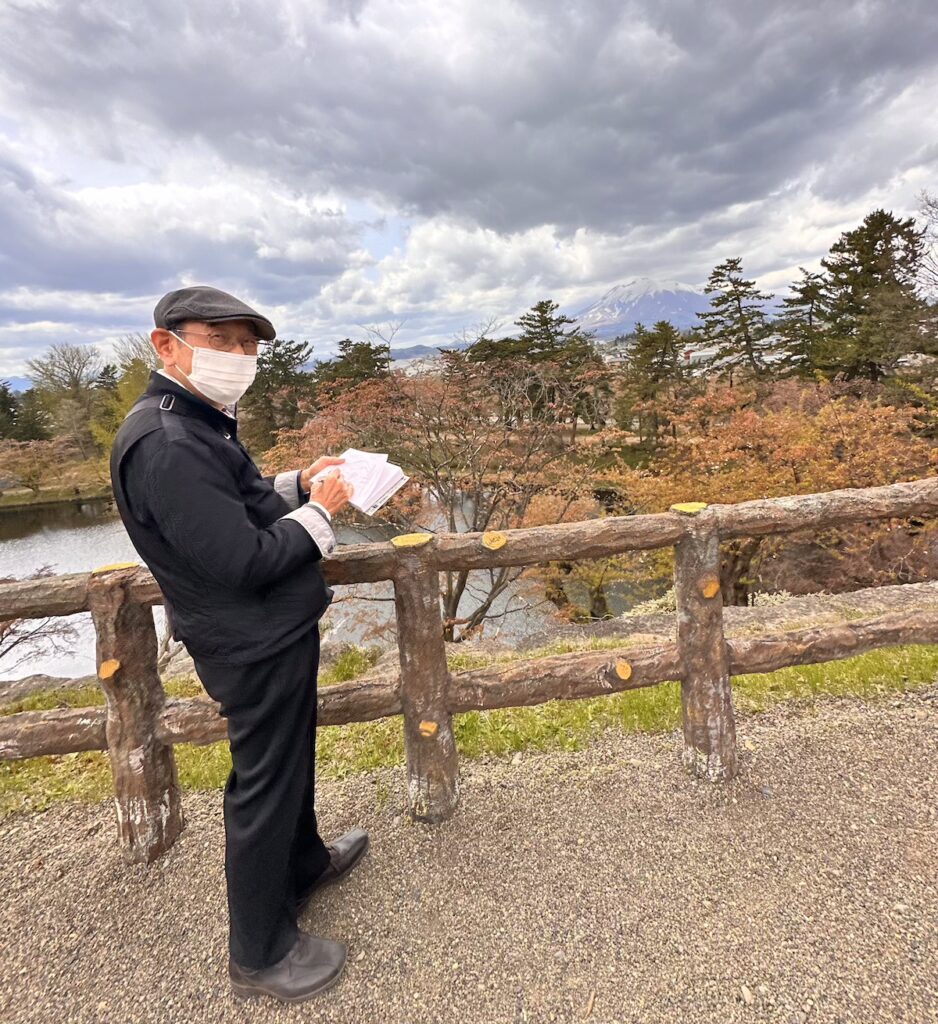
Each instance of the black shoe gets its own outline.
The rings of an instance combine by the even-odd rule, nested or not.
[[[272,966],[255,970],[244,968],[229,958],[229,975],[234,994],[242,999],[266,996],[293,1003],[305,1001],[333,986],[340,978],[346,962],[346,947],[342,944],[300,932],[296,943],[284,957]]]
[[[361,827],[350,831],[333,843],[327,846],[331,858],[330,863],[324,871],[297,900],[297,915],[302,914],[314,893],[346,876],[362,858],[369,848],[369,836]]]

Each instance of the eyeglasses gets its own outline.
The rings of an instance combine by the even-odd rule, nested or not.
[[[172,333],[188,335],[192,334],[204,337],[208,340],[210,347],[220,351],[231,352],[240,347],[243,352],[250,355],[257,354],[259,350],[264,351],[268,348],[270,343],[253,338],[247,339],[231,339],[220,334],[178,329]]]

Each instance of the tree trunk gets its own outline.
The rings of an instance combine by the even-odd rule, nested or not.
[[[722,600],[725,606],[748,606],[751,602],[753,583],[751,576],[752,566],[761,546],[761,538],[744,538],[725,545],[722,554],[720,577]]]

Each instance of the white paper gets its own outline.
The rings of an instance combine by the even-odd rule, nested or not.
[[[371,515],[387,502],[409,479],[397,465],[388,462],[388,454],[363,451],[349,448],[340,455],[345,461],[340,465],[326,468],[315,475],[312,479],[317,480],[336,470],[340,472],[344,480],[352,486],[353,492],[349,503],[366,514]]]

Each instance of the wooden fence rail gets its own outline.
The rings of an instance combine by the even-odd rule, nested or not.
[[[419,820],[437,822],[451,816],[458,802],[458,760],[451,724],[455,713],[599,696],[680,679],[682,690],[684,764],[695,774],[711,780],[731,779],[738,771],[730,676],[843,658],[888,645],[938,642],[938,610],[925,610],[763,636],[725,637],[719,575],[721,539],[758,536],[872,520],[938,514],[938,479],[928,479],[887,486],[722,505],[685,504],[663,514],[605,519],[483,534],[418,535],[344,549],[322,563],[326,578],[333,585],[390,580],[394,585],[401,673],[321,689],[317,721],[324,726],[403,715],[410,813]],[[225,723],[211,699],[167,700],[157,672],[157,641],[150,607],[163,601],[157,584],[142,566],[114,568],[0,585],[0,620],[91,613],[97,636],[96,662],[106,706],[13,714],[0,718],[0,759],[16,759],[86,750],[108,750],[114,779],[119,837],[127,860],[151,862],[173,844],[184,824],[172,746],[178,742],[209,743],[225,739]],[[448,672],[439,599],[438,572],[608,557],[628,550],[675,547],[676,638],[673,642],[564,655],[455,673]]]

